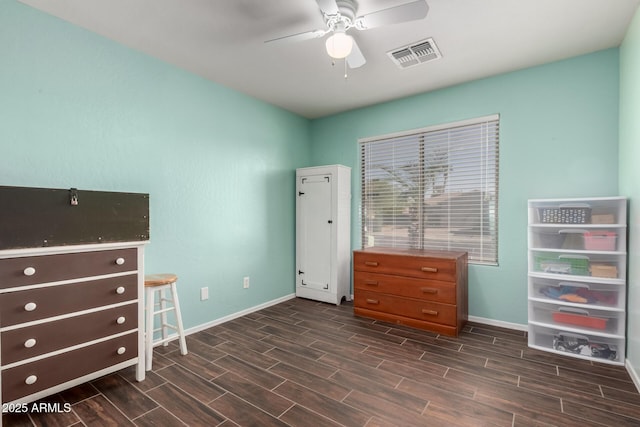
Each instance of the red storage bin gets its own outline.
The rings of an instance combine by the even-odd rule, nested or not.
[[[558,323],[569,324],[578,326],[604,330],[606,327],[608,319],[597,317],[590,317],[588,313],[584,314],[565,311],[555,311],[552,315],[554,321]]]
[[[607,231],[591,231],[584,233],[584,242],[585,250],[615,251],[616,247],[616,241],[617,235],[615,232]]]

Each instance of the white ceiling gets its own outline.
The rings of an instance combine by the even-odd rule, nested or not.
[[[324,38],[289,44],[263,43],[267,40],[295,33],[324,28],[323,19],[316,0],[19,0],[24,3],[211,80],[309,118],[315,118],[578,55],[619,46],[640,0],[427,0],[430,9],[426,19],[361,31],[352,32],[368,62],[363,67],[349,71],[345,80],[343,60],[333,66],[324,48]],[[443,55],[442,59],[402,70],[392,63],[385,52],[429,37],[433,38]],[[405,3],[411,0],[359,0],[359,15]]]

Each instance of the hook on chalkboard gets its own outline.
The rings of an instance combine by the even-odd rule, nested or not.
[[[78,204],[78,192],[76,188],[72,188],[69,190],[70,200],[70,204],[73,206],[77,206]]]

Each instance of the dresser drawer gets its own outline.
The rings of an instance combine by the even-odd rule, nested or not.
[[[135,358],[137,354],[137,333],[134,332],[126,335],[72,351],[8,369],[2,371],[2,402],[8,402],[37,392],[111,366]]]
[[[4,327],[87,309],[129,301],[137,300],[137,281],[139,277],[135,274],[123,276],[55,286],[11,292],[0,294],[0,326]]]
[[[355,271],[366,271],[376,273],[423,278],[435,280],[455,282],[457,277],[456,274],[456,260],[454,259],[404,255],[400,256],[389,254],[370,252],[356,252],[354,254],[353,267]]]
[[[354,272],[354,289],[396,295],[449,304],[456,305],[456,287],[455,283],[413,278],[358,271]]]
[[[354,296],[354,306],[387,313],[435,323],[439,323],[451,326],[456,326],[456,311],[457,309],[455,305],[444,304],[407,298],[367,291],[358,291]]]
[[[133,248],[111,250],[23,257],[0,259],[0,287],[3,289],[29,285],[73,279],[90,276],[96,276],[137,270],[137,250]]]
[[[126,305],[109,309],[31,326],[2,332],[0,336],[0,343],[2,362],[5,365],[33,357],[123,332],[137,328],[137,306],[134,302]]]

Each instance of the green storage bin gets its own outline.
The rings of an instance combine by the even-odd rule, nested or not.
[[[589,258],[585,256],[549,253],[536,253],[534,256],[534,267],[535,271],[557,274],[563,274],[585,276],[589,276]]]

